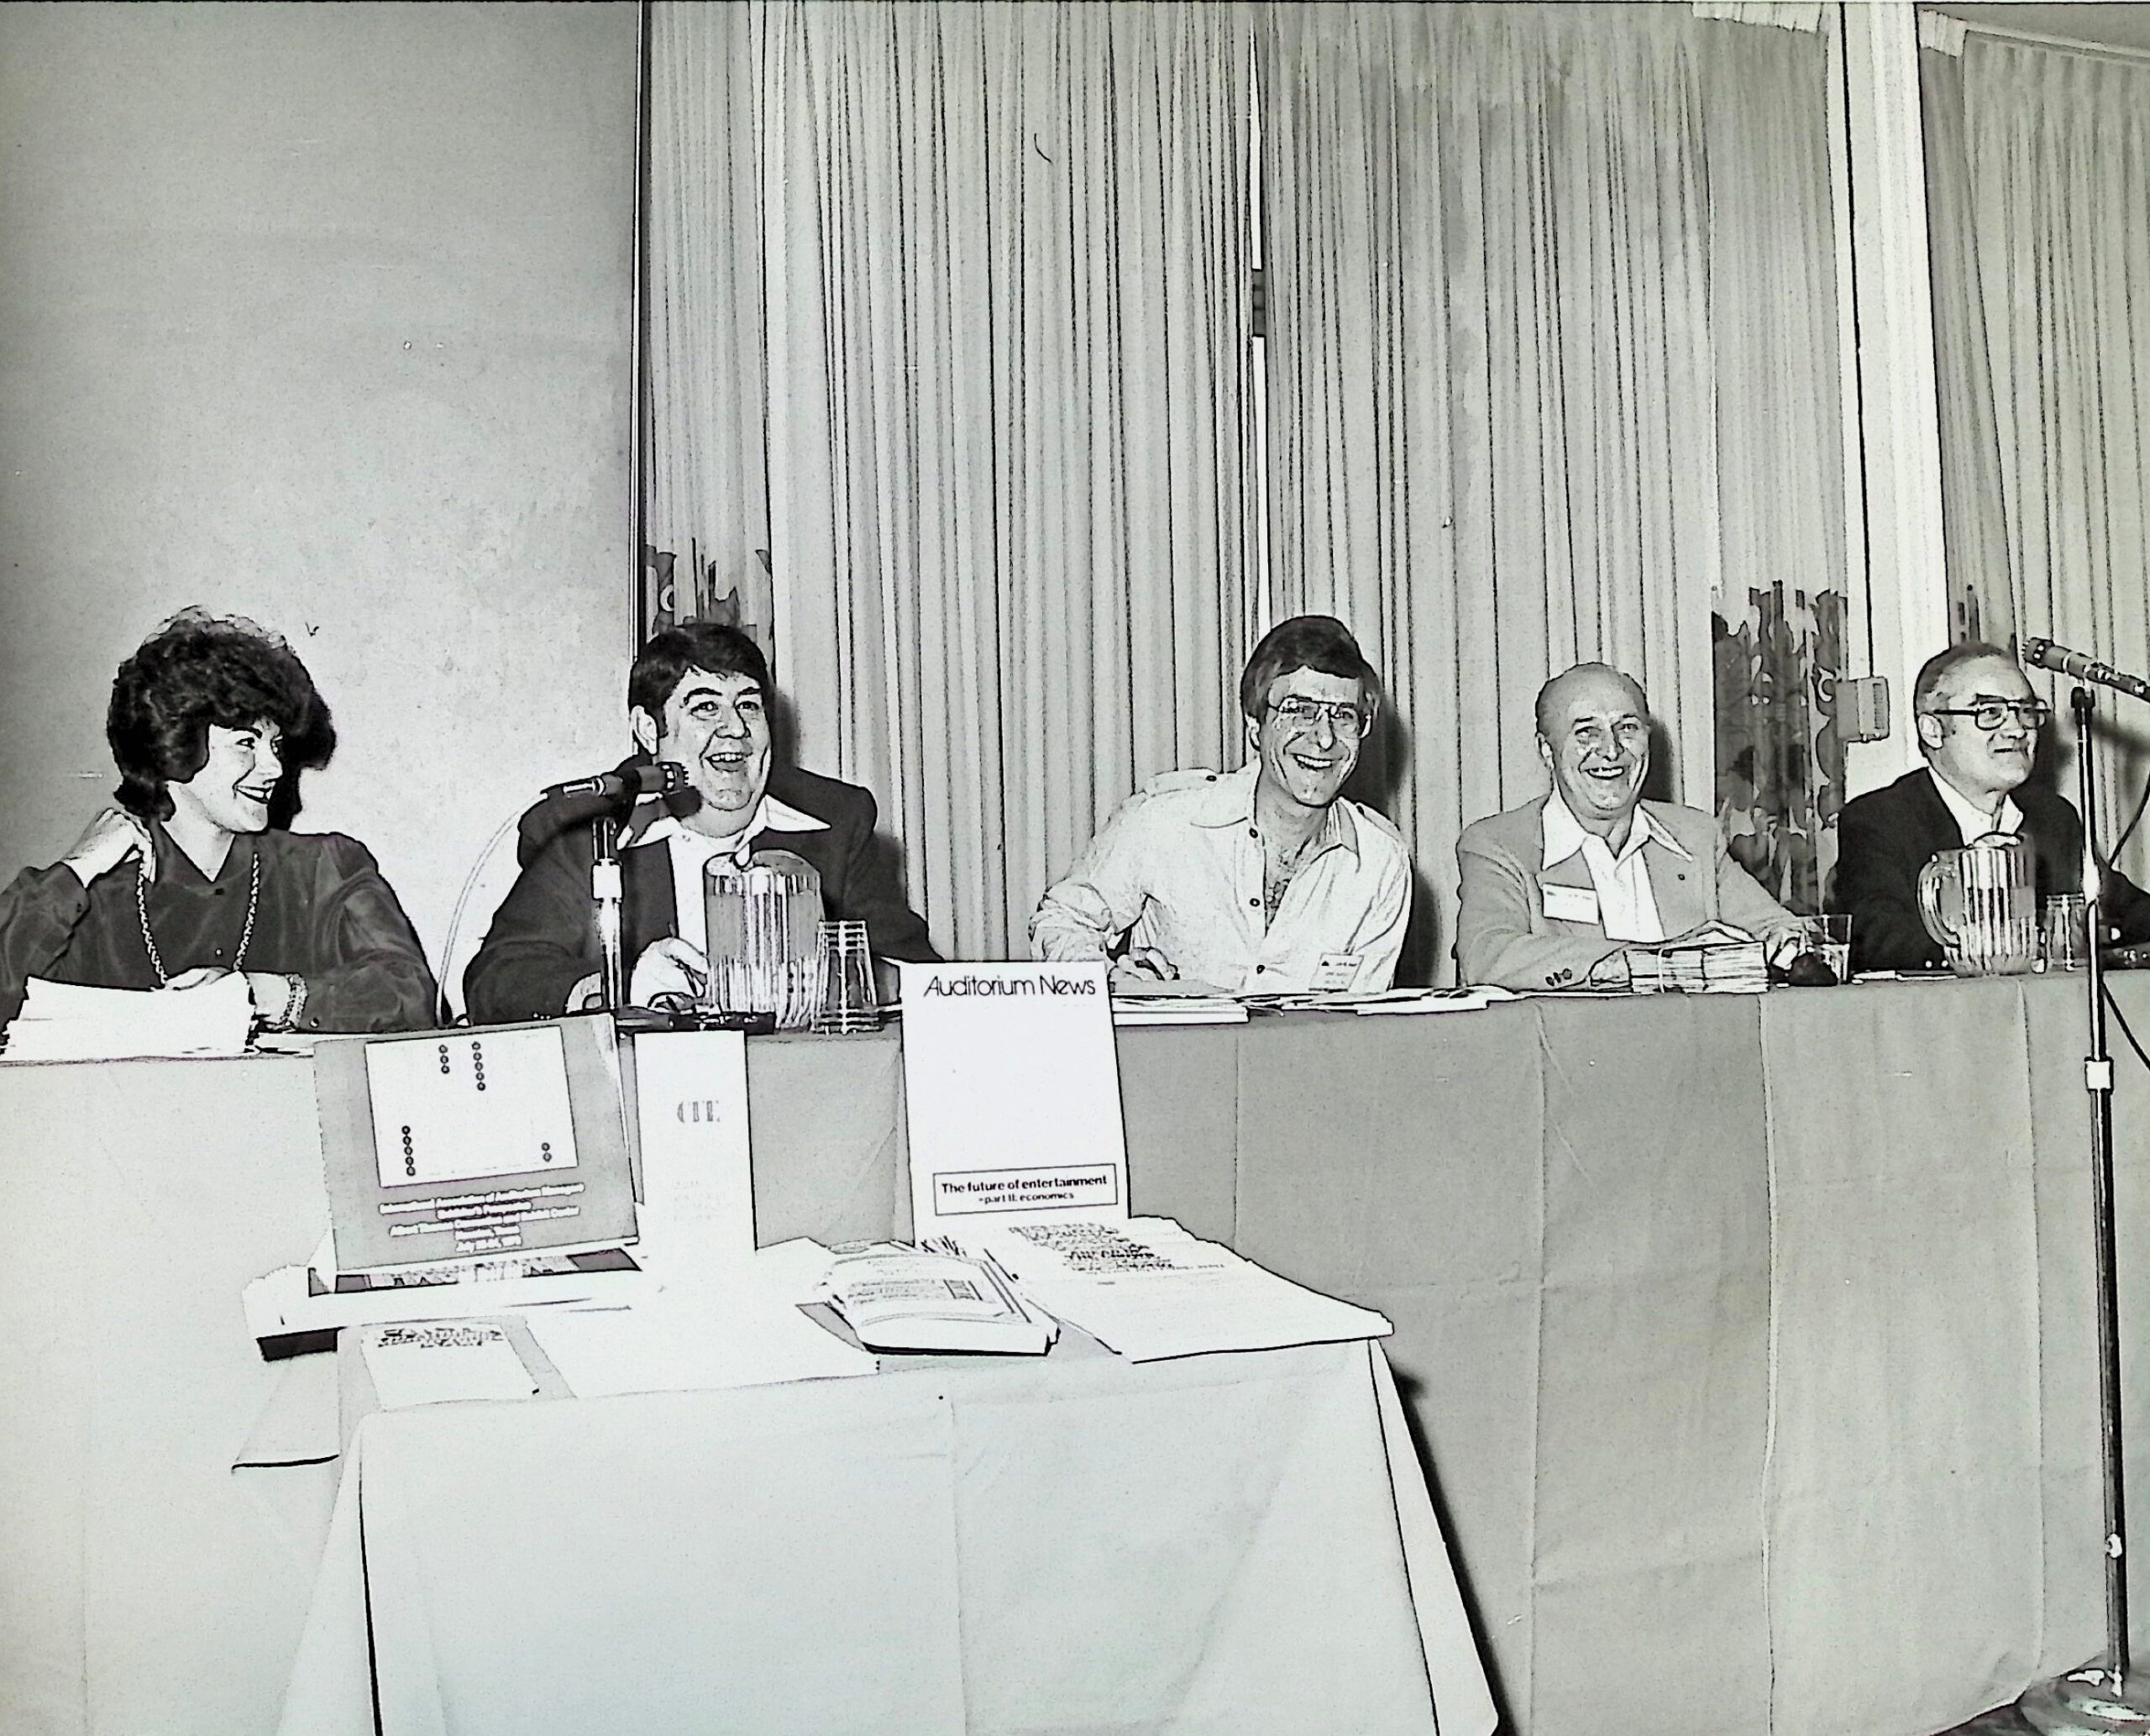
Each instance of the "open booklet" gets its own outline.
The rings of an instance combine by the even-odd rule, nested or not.
[[[1058,1334],[1051,1318],[1028,1306],[991,1256],[971,1258],[949,1247],[919,1248],[884,1242],[837,1248],[822,1288],[831,1307],[867,1349],[889,1351],[971,1351],[1042,1355]]]

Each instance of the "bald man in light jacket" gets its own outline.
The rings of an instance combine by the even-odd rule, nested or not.
[[[1775,957],[1789,954],[1804,936],[1802,920],[1778,904],[1731,859],[1714,817],[1695,809],[1641,799],[1649,762],[1651,722],[1647,695],[1633,679],[1604,663],[1580,664],[1547,682],[1537,701],[1538,747],[1554,784],[1547,797],[1473,823],[1458,842],[1461,901],[1455,951],[1463,981],[1523,990],[1627,985],[1633,952],[1761,939]]]

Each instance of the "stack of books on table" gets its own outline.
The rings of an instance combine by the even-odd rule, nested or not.
[[[1765,948],[1758,941],[1668,947],[1650,952],[1638,949],[1629,953],[1631,988],[1637,993],[1757,994],[1767,989],[1768,978]]]

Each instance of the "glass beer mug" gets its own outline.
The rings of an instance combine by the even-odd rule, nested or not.
[[[1917,886],[1921,914],[1929,934],[1942,945],[1952,971],[1961,976],[2017,974],[2033,970],[2040,952],[2034,853],[2021,837],[1995,837],[1963,848],[1941,851],[1921,869]]]
[[[818,937],[823,911],[820,877],[811,864],[789,851],[758,851],[745,865],[728,858],[712,858],[704,868],[704,900],[707,926],[709,973],[705,991],[705,1010],[714,1013],[765,1013],[773,1015],[779,1030],[802,1030],[810,1025],[819,1005],[822,971]]]

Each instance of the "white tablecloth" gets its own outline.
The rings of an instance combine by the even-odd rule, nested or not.
[[[1135,1366],[1100,1356],[929,1366],[876,1377],[605,1399],[433,1405],[370,1416],[352,1440],[321,1577],[283,1716],[290,1736],[538,1736],[552,1732],[928,1733],[1421,1732],[1481,1736],[1494,1727],[1489,1691],[1385,1362],[1373,1346],[1356,1344]]]

